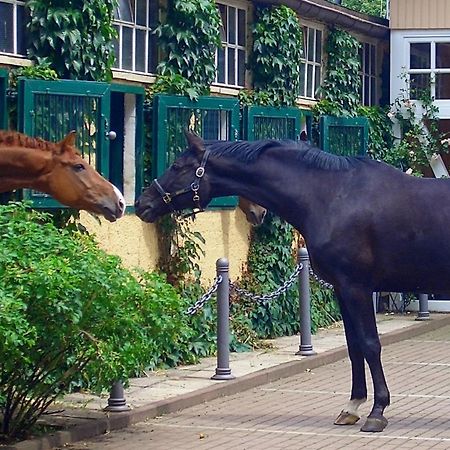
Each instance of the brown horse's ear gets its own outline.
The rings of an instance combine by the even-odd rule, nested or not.
[[[203,141],[201,137],[200,137],[196,134],[187,130],[185,132],[186,140],[187,138],[189,148],[195,150],[198,155],[203,155],[203,154],[205,150]]]
[[[62,152],[68,147],[73,147],[75,146],[76,136],[76,131],[70,131],[66,136],[59,144],[60,144],[61,152]]]

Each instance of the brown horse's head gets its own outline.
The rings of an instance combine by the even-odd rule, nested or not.
[[[81,157],[75,146],[75,132],[71,132],[61,141],[53,146],[51,160],[47,165],[46,173],[40,179],[38,185],[39,189],[49,194],[61,203],[70,207],[84,210],[104,216],[108,221],[114,221],[124,215],[125,203],[123,196],[117,188],[104,178]]]
[[[265,208],[242,197],[239,197],[239,202],[238,206],[244,213],[248,222],[253,226],[257,226],[262,224],[266,215],[267,211]]]

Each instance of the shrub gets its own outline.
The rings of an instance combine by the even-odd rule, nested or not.
[[[75,385],[88,387],[96,391],[108,390],[114,380],[126,380],[129,375],[139,373],[143,368],[174,360],[171,353],[177,341],[189,339],[183,303],[174,290],[161,276],[154,274],[142,274],[140,282],[121,266],[119,259],[100,250],[89,236],[67,230],[59,230],[51,223],[48,215],[27,210],[23,203],[0,207],[0,355],[0,410],[2,414],[1,433],[11,436],[23,436],[56,397]]]

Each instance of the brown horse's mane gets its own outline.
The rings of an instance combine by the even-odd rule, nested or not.
[[[58,144],[52,142],[46,141],[40,138],[36,138],[30,137],[22,133],[14,131],[4,131],[0,130],[0,147],[17,147],[37,149],[45,151],[56,152],[59,148]]]

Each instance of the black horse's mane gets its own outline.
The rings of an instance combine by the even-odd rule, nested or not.
[[[283,150],[299,150],[296,158],[308,166],[314,168],[328,170],[347,170],[361,163],[369,163],[374,161],[369,158],[360,156],[353,157],[347,156],[340,156],[325,152],[314,146],[304,141],[272,140],[242,141],[219,141],[204,141],[205,148],[209,149],[214,156],[223,157],[231,156],[239,162],[248,163],[255,161],[264,152],[270,149],[279,148]]]

